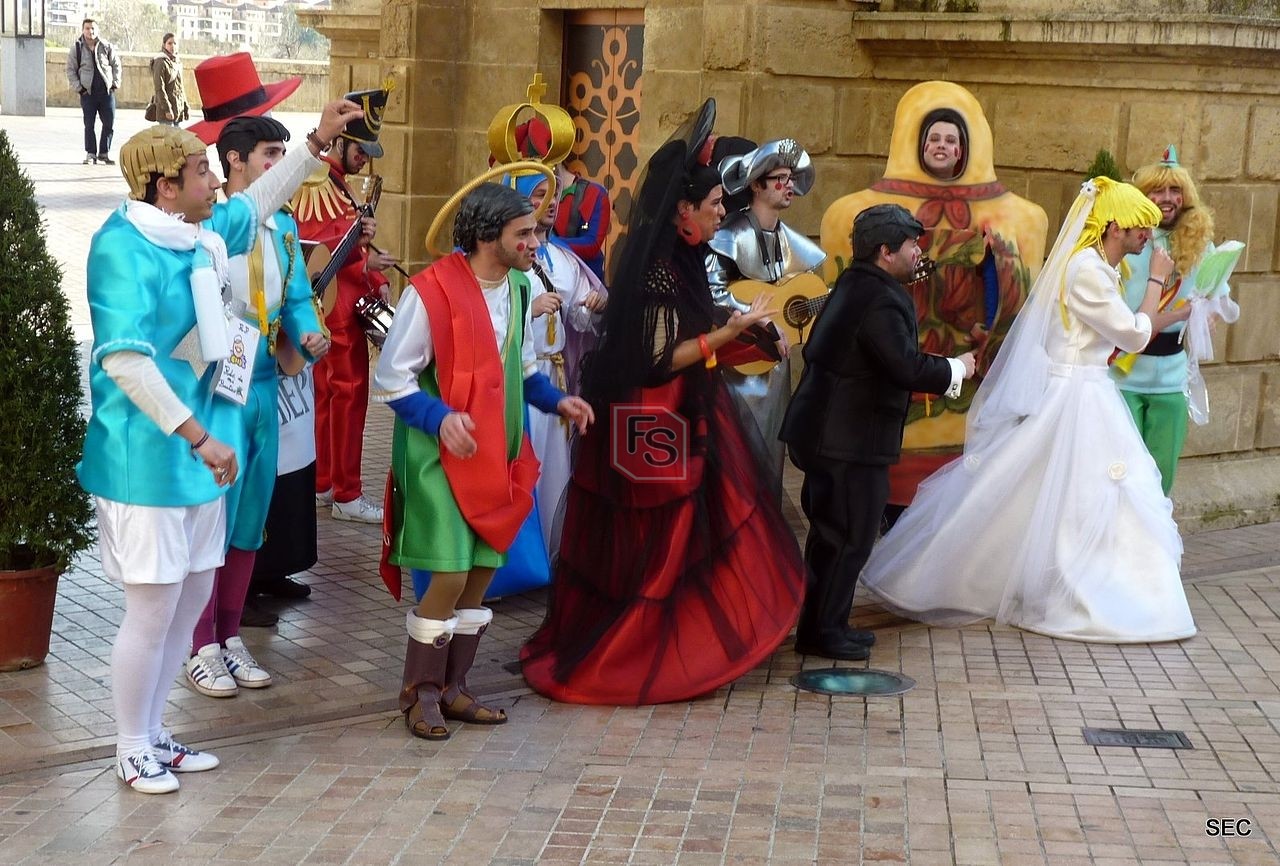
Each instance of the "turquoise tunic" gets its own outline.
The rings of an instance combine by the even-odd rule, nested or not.
[[[93,495],[118,502],[150,506],[191,506],[213,501],[225,493],[182,437],[162,432],[109,377],[100,365],[103,358],[114,351],[134,351],[152,358],[171,388],[202,425],[211,426],[213,409],[211,387],[216,365],[209,365],[200,375],[189,361],[172,357],[178,345],[196,324],[190,281],[195,251],[168,250],[152,244],[126,219],[122,207],[112,214],[92,239],[87,268],[87,292],[94,338],[88,373],[92,408],[78,474],[82,486]],[[232,256],[249,250],[256,224],[256,209],[249,199],[238,195],[224,208],[216,226]]]
[[[263,532],[276,479],[279,438],[276,365],[269,348],[277,328],[282,328],[300,349],[302,333],[322,331],[298,241],[297,223],[283,209],[274,215],[276,230],[266,232],[271,236],[284,290],[284,304],[268,310],[269,335],[260,336],[248,398],[244,406],[220,399],[214,401],[213,434],[236,450],[240,471],[236,482],[227,492],[227,528],[229,545],[246,552],[259,549],[263,542]],[[221,223],[226,202],[215,205],[212,221],[214,229]],[[256,312],[250,309],[247,314],[256,322]],[[309,353],[302,352],[311,361]]]
[[[1125,375],[1113,366],[1110,373],[1121,390],[1149,394],[1181,393],[1186,389],[1187,375],[1187,357],[1185,352],[1167,356],[1140,355],[1136,358],[1131,372]],[[1158,228],[1154,230],[1152,242],[1140,253],[1126,257],[1125,261],[1131,269],[1130,276],[1123,284],[1126,303],[1134,312],[1138,310],[1144,298],[1150,273],[1150,261],[1153,247],[1158,247],[1168,252],[1170,248],[1169,231]],[[1175,301],[1189,301],[1193,294],[1198,268],[1193,268],[1190,274],[1183,276]],[[1163,333],[1180,333],[1184,328],[1186,323],[1178,322],[1164,329]],[[1210,243],[1205,252],[1211,252],[1215,247]]]
[[[507,555],[497,552],[474,533],[459,510],[440,462],[439,438],[404,424],[397,416],[393,434],[392,469],[394,484],[394,529],[391,541],[390,562],[399,566],[444,573],[468,571],[475,567],[499,567],[505,564]],[[514,270],[509,273],[511,311],[504,345],[498,348],[504,366],[505,410],[508,461],[517,457],[524,434],[522,342],[524,322],[531,289],[525,274]],[[434,359],[418,378],[420,390],[435,398],[441,398]]]

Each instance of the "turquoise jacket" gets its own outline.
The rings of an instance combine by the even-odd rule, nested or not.
[[[78,474],[82,486],[93,495],[119,502],[151,506],[191,506],[213,501],[225,493],[182,437],[162,432],[102,370],[101,359],[115,351],[134,351],[151,357],[174,392],[200,422],[209,427],[212,413],[211,386],[216,364],[199,371],[191,362],[174,357],[175,349],[197,324],[190,282],[195,251],[175,251],[153,245],[125,218],[122,207],[112,214],[92,239],[87,268],[87,291],[94,338],[88,373],[92,408]],[[257,222],[255,206],[241,195],[216,212],[211,223],[225,240],[230,256],[248,251]]]
[[[1131,372],[1125,376],[1113,365],[1110,373],[1120,389],[1137,393],[1161,394],[1184,392],[1187,381],[1187,355],[1183,352],[1169,356],[1138,355]],[[1151,242],[1140,253],[1128,256],[1124,260],[1132,271],[1123,284],[1126,303],[1136,312],[1144,299],[1150,272],[1150,263],[1153,247],[1158,247],[1169,253],[1170,249],[1169,231],[1156,227]],[[1190,274],[1183,276],[1178,292],[1173,303],[1186,302],[1192,297],[1198,268],[1193,268]],[[1180,333],[1184,328],[1185,322],[1177,322],[1162,331],[1166,333]],[[1205,252],[1215,249],[1211,242]]]
[[[227,493],[227,542],[240,550],[257,550],[263,542],[263,532],[276,478],[279,440],[276,363],[269,351],[272,336],[278,328],[284,331],[307,360],[314,360],[301,346],[301,335],[308,332],[323,332],[302,255],[296,221],[284,210],[273,215],[274,231],[268,226],[281,276],[284,303],[268,307],[268,335],[260,337],[247,401],[244,406],[221,399],[214,399],[212,431],[215,436],[235,449],[240,470],[237,480]],[[252,308],[245,313],[249,321],[256,321],[256,312]],[[219,203],[214,208],[214,220],[227,204]]]

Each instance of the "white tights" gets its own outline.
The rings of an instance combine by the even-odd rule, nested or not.
[[[173,584],[125,584],[125,615],[112,649],[112,691],[117,723],[117,746],[119,754],[128,754],[156,742],[160,734],[164,707],[174,679],[188,655],[192,631],[211,594],[214,570],[188,574],[183,581]]]

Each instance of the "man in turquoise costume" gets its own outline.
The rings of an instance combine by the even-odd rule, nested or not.
[[[240,477],[227,494],[228,548],[224,565],[216,572],[212,595],[196,626],[192,640],[192,654],[185,666],[186,679],[196,691],[211,697],[234,697],[240,688],[262,688],[271,685],[271,677],[241,641],[239,629],[257,550],[262,546],[267,512],[275,483],[279,434],[275,353],[278,339],[290,339],[308,360],[318,360],[328,348],[300,248],[297,224],[285,207],[266,217],[258,228],[256,240],[248,254],[230,257],[229,266],[232,310],[251,325],[258,348],[252,355],[251,377],[244,405],[227,405],[214,429],[236,448],[241,467]],[[274,118],[249,113],[202,129],[202,139],[216,138],[218,155],[227,180],[224,189],[229,198],[243,191],[285,157],[289,131]],[[218,223],[229,202],[214,205],[213,222]]]
[[[103,572],[125,588],[125,615],[112,650],[112,687],[117,729],[116,775],[139,793],[166,793],[179,788],[175,774],[217,767],[217,758],[179,744],[160,723],[169,688],[187,653],[190,634],[210,595],[214,572],[223,562],[226,533],[225,491],[236,479],[240,465],[232,447],[209,434],[216,414],[214,388],[231,353],[221,289],[228,277],[228,257],[249,251],[261,214],[273,214],[316,164],[316,143],[290,156],[250,191],[233,197],[218,219],[208,224],[219,183],[200,139],[187,131],[156,125],[135,135],[122,149],[119,162],[131,195],[94,236],[88,260],[87,289],[94,339],[88,367],[92,410],[78,474],[83,487],[96,498]],[[359,107],[340,101],[327,105],[313,137],[319,140],[334,138]]]

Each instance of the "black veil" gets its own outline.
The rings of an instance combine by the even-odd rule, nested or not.
[[[650,268],[659,260],[669,259],[682,241],[678,241],[673,220],[677,205],[710,137],[715,119],[715,101],[708,98],[697,112],[676,130],[649,160],[638,181],[625,236],[611,262],[609,272],[609,303],[604,315],[604,329],[597,348],[583,360],[582,393],[591,402],[600,403],[624,389],[655,384],[655,363],[651,355],[657,312],[646,291]]]

